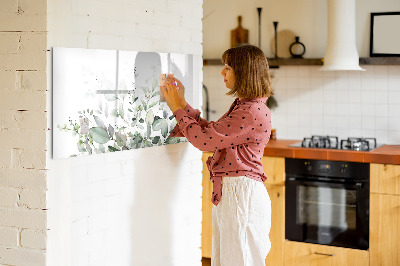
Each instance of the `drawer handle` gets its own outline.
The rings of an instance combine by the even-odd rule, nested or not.
[[[314,252],[314,254],[318,255],[331,256],[335,256],[335,254],[330,254],[324,253]]]

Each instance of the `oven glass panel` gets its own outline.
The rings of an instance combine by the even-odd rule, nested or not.
[[[317,187],[311,186],[301,186],[297,186],[297,199],[298,207],[297,224],[304,224],[326,228],[326,227],[344,230],[352,229],[356,229],[356,191],[342,188]]]

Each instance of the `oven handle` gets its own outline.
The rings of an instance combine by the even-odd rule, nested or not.
[[[363,183],[361,182],[352,183],[340,182],[324,181],[326,182],[319,180],[313,181],[305,180],[301,178],[292,177],[288,177],[287,180],[288,181],[292,181],[306,185],[314,185],[323,184],[327,185],[331,184],[344,186],[347,187],[356,189],[360,189],[363,187]]]
[[[335,256],[335,254],[331,254],[316,252],[313,253],[317,255],[331,256]]]

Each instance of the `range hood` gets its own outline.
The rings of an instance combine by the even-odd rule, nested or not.
[[[356,23],[355,19],[356,11],[356,5],[355,0],[328,0],[328,42],[324,57],[323,65],[319,70],[328,71],[353,70],[360,71],[366,71],[359,66],[359,57],[356,46]]]

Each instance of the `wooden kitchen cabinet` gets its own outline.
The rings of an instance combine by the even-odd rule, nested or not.
[[[285,186],[284,188],[285,180],[285,158],[281,157],[274,157],[264,156],[262,159],[263,168],[268,178],[265,183],[271,202],[271,228],[269,236],[271,243],[271,249],[266,258],[266,266],[284,265],[283,264],[284,236],[285,236]]]
[[[378,164],[370,163],[370,193],[378,193],[396,195],[400,195],[400,165],[382,164]]]
[[[278,157],[264,156],[261,161],[262,162],[264,171],[268,178],[265,182],[265,184],[274,185],[285,185],[285,158],[281,157]]]
[[[213,205],[211,201],[212,191],[212,183],[210,180],[210,175],[206,163],[208,157],[214,154],[210,152],[204,152],[202,156],[203,166],[203,179],[202,184],[203,188],[202,197],[202,233],[201,238],[202,257],[211,258],[212,252],[212,207]]]
[[[262,161],[266,174],[268,178],[265,184],[266,187],[271,200],[272,210],[272,216],[270,238],[272,247],[266,259],[266,265],[283,265],[284,221],[284,182],[285,178],[284,171],[284,165],[285,159],[282,157],[263,157]],[[212,254],[212,205],[211,201],[212,189],[212,184],[210,181],[210,176],[206,164],[207,158],[213,154],[210,152],[205,152],[203,155],[203,179],[202,210],[202,257],[210,258]]]
[[[285,224],[284,220],[285,216],[284,209],[285,211],[285,204],[284,200],[285,196],[285,187],[283,186],[271,185],[265,184],[271,201],[271,228],[269,236],[271,243],[271,248],[266,258],[266,266],[270,266],[283,265],[283,259],[285,228]]]
[[[368,251],[346,248],[314,244],[291,241],[285,240],[284,246],[285,246],[284,252],[285,252],[284,266],[355,266],[365,266],[369,265],[369,255]]]
[[[370,164],[371,172],[370,176],[371,182],[370,207],[370,266],[387,265],[400,265],[400,183],[400,165],[378,164]]]
[[[400,265],[400,196],[396,195],[391,195],[377,194],[373,193],[370,197],[370,256],[371,266],[377,266],[381,265],[390,266],[396,266]]]

